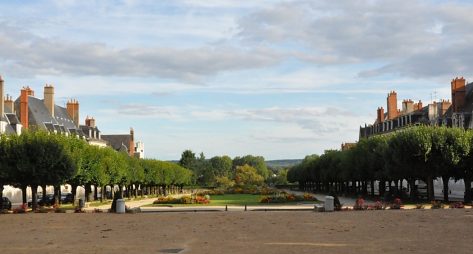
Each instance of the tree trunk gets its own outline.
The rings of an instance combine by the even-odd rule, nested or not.
[[[3,182],[0,182],[0,207],[3,207],[3,194],[4,186]]]
[[[61,190],[60,185],[55,185],[54,188],[54,204],[59,205],[61,201],[60,200],[61,194]]]
[[[373,180],[370,181],[371,196],[374,197],[375,195],[375,181]]]
[[[442,176],[443,188],[444,202],[448,202],[449,200],[449,189],[448,185],[450,177],[448,176]]]
[[[362,181],[362,191],[363,195],[367,195],[368,194],[367,185],[367,181]]]
[[[471,178],[469,176],[465,176],[464,179],[465,190],[464,201],[466,203],[471,203],[472,199],[471,182]]]
[[[104,184],[102,187],[101,185],[100,193],[101,191],[100,202],[105,202],[103,201],[107,199],[106,194],[106,187]]]
[[[94,184],[94,201],[98,200],[98,188],[97,184]]]
[[[72,200],[73,204],[75,204],[75,200],[77,199],[77,185],[75,184],[71,184],[71,188]]]
[[[386,181],[384,180],[380,180],[378,184],[378,191],[380,196],[383,197],[384,197],[385,193],[386,185]]]
[[[119,188],[120,198],[123,198],[123,193],[124,195],[123,189],[123,185],[118,185]]]
[[[44,200],[45,200],[46,196],[46,190],[47,186],[45,184],[41,186],[42,188],[42,195],[41,199]]]
[[[0,182],[0,206],[2,201],[3,195],[4,186],[3,182]]]
[[[427,184],[428,192],[428,197],[430,201],[434,201],[435,200],[433,184],[433,177],[431,176],[427,176],[427,182],[426,180]]]
[[[84,186],[85,192],[84,190],[85,194],[85,202],[90,202],[91,192],[91,185],[90,183],[86,183]]]
[[[415,179],[408,179],[408,181],[410,188],[410,200],[415,201],[416,201],[418,196],[417,193],[418,195],[417,189],[415,185]]]
[[[27,185],[23,185],[21,186],[22,194],[22,202],[23,204],[27,204]]]
[[[33,185],[31,186],[32,194],[32,210],[35,211],[36,211],[38,207],[37,192],[38,185]]]

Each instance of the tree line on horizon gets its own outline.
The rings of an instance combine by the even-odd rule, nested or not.
[[[291,168],[288,173],[288,181],[297,182],[302,190],[317,191],[371,195],[375,195],[375,182],[378,182],[379,195],[384,197],[386,187],[399,189],[403,187],[401,183],[406,180],[410,188],[410,198],[413,200],[417,199],[419,193],[415,184],[416,180],[423,180],[427,185],[428,200],[435,200],[433,180],[442,177],[444,200],[448,202],[448,183],[450,179],[459,180],[464,180],[465,186],[464,202],[472,202],[471,182],[473,177],[473,130],[467,130],[459,128],[455,128],[424,126],[414,126],[387,134],[362,139],[352,148],[345,150],[327,150],[321,155],[312,155],[306,156],[302,163]],[[368,183],[371,188],[368,192]]]
[[[267,184],[271,185],[287,183],[287,169],[276,169],[267,166],[264,157],[251,155],[242,156],[238,156],[233,159],[226,155],[220,156],[215,156],[209,159],[205,157],[204,153],[200,153],[198,157],[192,150],[184,150],[178,163],[183,167],[189,169],[193,172],[193,176],[192,182],[198,186],[217,187],[232,185],[232,182],[238,182],[239,178],[254,178],[258,184],[257,185]]]
[[[31,187],[33,209],[37,208],[37,188],[42,186],[44,199],[46,186],[54,186],[54,194],[57,203],[60,198],[60,186],[64,184],[70,184],[73,197],[75,200],[77,187],[82,186],[85,190],[86,201],[97,200],[97,189],[101,188],[101,201],[105,198],[106,187],[110,186],[112,193],[116,186],[123,195],[123,189],[128,197],[146,193],[151,194],[164,193],[175,190],[191,183],[193,172],[174,163],[150,159],[141,159],[130,157],[126,152],[118,152],[109,147],[99,147],[88,144],[85,140],[72,136],[67,136],[59,134],[51,134],[40,131],[25,131],[20,135],[0,135],[0,197],[2,196],[4,185],[11,185],[22,190],[22,202],[27,203],[26,192],[27,187]]]

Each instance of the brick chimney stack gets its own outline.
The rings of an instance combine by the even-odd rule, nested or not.
[[[380,123],[384,122],[384,108],[382,107],[378,107],[377,112],[377,122]]]
[[[91,118],[90,119],[88,115],[85,121],[86,126],[93,128],[97,127],[96,126],[95,119],[93,117]]]
[[[14,104],[13,98],[7,94],[4,101],[5,113],[15,113]]]
[[[414,111],[417,111],[422,110],[423,106],[422,102],[421,101],[420,99],[417,104],[416,102],[414,105]]]
[[[439,104],[439,116],[444,116],[448,109],[452,104],[449,100],[441,100],[441,102]]]
[[[55,109],[54,98],[54,87],[51,85],[46,84],[44,88],[44,102],[47,109],[48,109],[52,116],[53,117],[55,116],[54,107]]]
[[[397,101],[397,93],[394,91],[392,91],[388,94],[387,99],[387,106],[388,120],[391,120],[397,117],[398,116]]]
[[[403,100],[402,105],[402,114],[408,114],[414,111],[415,110],[414,107],[414,103],[413,101],[409,99],[410,100]]]
[[[135,150],[134,133],[134,129],[132,128],[130,128],[130,133],[131,139],[130,137],[129,151],[129,155],[132,157],[134,157]]]
[[[25,129],[28,129],[29,127],[29,118],[28,113],[29,109],[28,104],[28,100],[29,96],[34,96],[34,91],[30,88],[28,86],[22,88],[20,98],[20,121],[22,125]]]
[[[463,109],[465,102],[466,88],[465,86],[466,82],[464,78],[463,77],[459,78],[457,77],[451,81],[452,106],[453,112],[461,112]]]
[[[72,99],[67,102],[67,111],[70,116],[77,127],[79,127],[79,103],[77,100],[73,99]]]

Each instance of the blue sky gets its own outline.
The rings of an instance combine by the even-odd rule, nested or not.
[[[21,87],[27,85],[34,88],[38,97],[42,97],[42,88],[46,83],[56,85],[56,102],[63,105],[69,97],[80,100],[82,118],[88,115],[96,118],[99,128],[106,134],[125,133],[133,126],[138,139],[145,143],[147,157],[169,160],[178,159],[184,149],[205,153],[208,157],[227,154],[233,157],[248,154],[262,155],[267,159],[303,158],[306,154],[321,153],[326,149],[339,148],[342,142],[355,142],[358,138],[359,125],[373,123],[377,106],[385,106],[387,93],[391,90],[398,91],[398,99],[422,100],[424,104],[431,101],[431,93],[437,91],[437,98],[449,99],[449,81],[456,76],[472,77],[473,5],[465,1],[378,1],[374,0],[318,1],[203,1],[193,0],[171,1],[89,1],[59,0],[55,1],[0,1],[0,73],[6,81],[6,92],[17,97]]]

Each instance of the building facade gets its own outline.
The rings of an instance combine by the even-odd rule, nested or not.
[[[451,81],[451,98],[445,100],[435,101],[425,106],[419,100],[416,104],[412,99],[406,99],[402,101],[402,106],[398,110],[397,92],[391,91],[387,96],[387,112],[385,113],[383,107],[378,107],[377,112],[377,117],[373,124],[366,124],[360,127],[359,134],[360,139],[376,135],[392,132],[410,126],[419,125],[445,126],[450,127],[473,128],[473,121],[472,117],[473,109],[473,83],[467,83],[463,77],[459,78],[457,77]]]
[[[142,142],[135,143],[134,138],[134,132],[132,128],[130,134],[120,135],[103,135],[97,126],[94,118],[87,116],[84,125],[80,125],[80,103],[75,99],[68,100],[65,108],[55,104],[55,94],[53,85],[46,84],[44,87],[43,99],[35,98],[35,92],[29,87],[23,87],[20,92],[20,96],[15,100],[9,95],[4,95],[4,80],[0,75],[0,107],[0,133],[10,135],[21,135],[22,130],[26,129],[46,131],[52,133],[77,136],[79,138],[86,140],[89,144],[102,147],[110,146],[118,151],[122,151],[123,147],[116,145],[114,136],[126,136],[124,145],[126,146],[125,151],[131,156],[144,158],[144,146]]]

